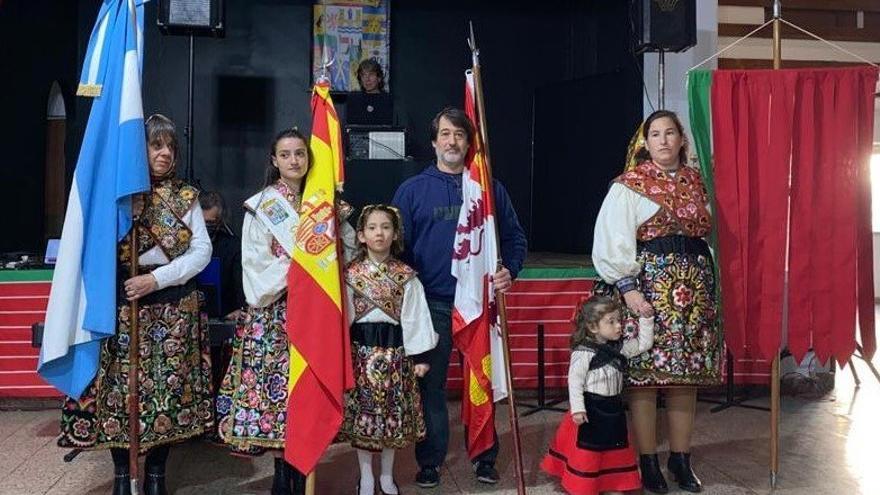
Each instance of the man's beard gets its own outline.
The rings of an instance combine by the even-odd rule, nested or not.
[[[461,151],[457,150],[445,150],[441,155],[445,163],[450,164],[458,164],[463,161],[464,155]]]

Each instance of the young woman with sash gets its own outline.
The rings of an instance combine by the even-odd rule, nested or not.
[[[128,454],[129,442],[128,397],[130,301],[139,300],[137,328],[140,340],[139,383],[140,421],[140,450],[147,453],[144,494],[165,495],[165,465],[171,444],[202,434],[213,426],[214,414],[211,390],[211,368],[206,327],[202,323],[194,276],[203,270],[210,260],[212,248],[198,201],[198,190],[174,176],[179,142],[171,119],[157,114],[148,118],[145,123],[152,191],[144,201],[135,203],[135,213],[141,210],[134,223],[138,239],[138,276],[130,278],[130,234],[119,243],[119,293],[117,297],[117,334],[102,343],[99,371],[93,383],[78,401],[68,398],[63,406],[59,446],[86,449],[110,448],[114,464],[115,479],[112,494],[117,495],[130,494]]]
[[[243,286],[248,308],[237,328],[233,343],[232,358],[217,398],[217,409],[220,437],[236,454],[259,455],[270,449],[275,456],[275,473],[271,494],[303,493],[305,477],[283,460],[288,399],[289,347],[285,326],[287,315],[287,275],[291,260],[305,179],[310,163],[308,140],[296,129],[287,129],[277,135],[272,144],[264,188],[244,202],[246,211],[242,231],[242,260]],[[341,221],[342,241],[353,254],[356,243],[354,230],[344,220],[351,211],[347,206],[337,205]]]

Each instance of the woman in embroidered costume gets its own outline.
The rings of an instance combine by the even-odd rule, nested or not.
[[[656,397],[659,388],[665,392],[671,454],[667,466],[683,490],[701,492],[701,483],[690,467],[690,442],[694,421],[697,386],[716,385],[720,381],[721,335],[716,319],[714,264],[705,238],[711,230],[711,219],[706,192],[698,171],[686,166],[687,149],[682,124],[673,112],[661,110],[650,115],[639,130],[644,143],[637,144],[636,162],[614,181],[604,201],[596,221],[592,260],[604,283],[596,284],[596,294],[621,295],[628,310],[627,330],[631,332],[635,315],[646,316],[655,313],[656,326],[654,348],[630,360],[627,375],[629,383],[634,386],[629,393],[633,425],[640,452],[640,467],[645,488],[656,493],[667,493],[668,486],[661,472],[656,452]]]
[[[146,200],[134,205],[135,214],[141,210],[134,223],[138,237],[139,276],[128,278],[132,256],[129,235],[119,243],[119,268],[118,323],[116,335],[103,341],[98,375],[79,401],[68,399],[63,406],[59,446],[86,449],[111,448],[115,472],[114,495],[130,493],[128,454],[129,441],[128,396],[129,331],[131,318],[129,301],[139,300],[138,327],[140,342],[140,449],[147,452],[145,494],[165,494],[165,466],[170,444],[201,434],[213,426],[214,414],[211,390],[211,368],[206,327],[202,323],[194,276],[204,269],[211,257],[211,244],[198,203],[198,191],[173,175],[179,146],[173,121],[157,113],[146,120],[146,133],[152,192]]]
[[[275,457],[275,473],[271,494],[303,493],[305,477],[283,460],[288,399],[289,347],[285,326],[287,313],[287,281],[304,182],[310,163],[308,140],[296,129],[286,129],[277,135],[272,144],[264,189],[244,202],[246,211],[242,229],[242,267],[244,292],[248,307],[236,329],[231,360],[216,401],[220,437],[236,454],[259,455],[270,449]],[[354,232],[349,224],[342,222],[341,232],[344,244],[354,248]],[[340,205],[339,215],[344,218],[350,212]]]
[[[635,461],[635,452],[629,444],[625,413],[621,395],[628,360],[650,349],[653,344],[653,317],[640,317],[637,337],[622,339],[621,307],[615,300],[601,296],[594,296],[579,305],[574,317],[575,329],[571,338],[572,352],[568,377],[570,412],[562,421],[542,463],[542,469],[549,474],[560,478],[562,486],[570,494],[589,495],[600,493],[618,493],[639,489],[641,485]]]
[[[414,270],[396,258],[403,251],[400,215],[395,208],[385,205],[369,205],[362,210],[357,225],[357,236],[360,247],[357,258],[347,268],[345,277],[348,293],[348,313],[352,320],[351,333],[355,388],[346,394],[346,411],[339,438],[349,441],[357,450],[361,476],[357,493],[372,495],[376,486],[372,468],[373,453],[381,453],[381,470],[379,489],[382,494],[398,494],[399,490],[393,478],[394,451],[425,437],[425,427],[417,378],[425,375],[430,368],[423,356],[437,345],[439,337],[434,331],[423,289]]]

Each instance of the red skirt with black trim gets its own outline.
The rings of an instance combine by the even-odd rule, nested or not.
[[[541,468],[550,475],[560,478],[562,487],[570,494],[586,495],[610,491],[625,491],[638,490],[642,486],[636,460],[635,451],[631,445],[621,449],[602,451],[587,450],[577,446],[578,426],[572,421],[571,414],[567,413],[561,422],[547,454],[541,464]]]

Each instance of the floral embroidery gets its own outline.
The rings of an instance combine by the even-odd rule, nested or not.
[[[141,255],[156,246],[160,247],[169,260],[177,258],[188,250],[192,234],[191,230],[182,219],[192,207],[198,197],[198,190],[178,179],[168,179],[153,185],[150,200],[146,202],[144,210],[136,222],[138,237],[138,250]],[[119,259],[123,262],[128,262],[131,258],[128,242],[123,242]]]
[[[249,308],[237,328],[233,343],[233,355],[216,401],[220,437],[236,452],[253,455],[261,454],[266,448],[280,449],[284,447],[289,365],[288,341],[285,327],[287,298],[282,296],[278,301],[264,308]]]
[[[353,290],[353,305],[355,309],[354,320],[359,319],[375,308],[379,308],[393,319],[399,322],[405,284],[416,275],[415,271],[403,262],[392,258],[381,264],[377,264],[368,260],[352,263],[346,270],[346,282]]]
[[[711,217],[707,207],[708,197],[698,171],[689,167],[682,167],[673,175],[661,169],[651,161],[645,161],[633,169],[619,176],[615,181],[648,198],[660,206],[658,212],[650,219],[640,226],[636,234],[638,240],[643,241],[678,233],[693,237],[705,237],[711,229]]]
[[[339,435],[340,440],[349,441],[354,447],[378,452],[384,448],[400,448],[424,438],[426,432],[418,383],[414,373],[412,360],[406,356],[403,347],[383,347],[364,342],[352,342],[352,353],[354,365],[355,388],[346,394],[344,419]],[[388,329],[394,328],[398,332],[402,331],[399,326],[386,325]]]
[[[417,274],[404,263],[392,258],[380,264],[365,260],[352,263],[346,270],[346,282],[353,290],[353,302],[356,314],[351,333],[355,388],[346,394],[344,418],[339,437],[360,449],[379,451],[385,448],[400,448],[424,438],[426,429],[421,404],[418,382],[415,376],[412,359],[406,355],[403,345],[403,329],[399,324],[385,323],[356,323],[371,310],[378,308],[396,321],[400,320],[406,283]]]
[[[140,439],[142,452],[156,445],[172,443],[208,432],[214,424],[210,356],[204,323],[199,312],[197,292],[192,292],[175,304],[161,303],[140,306],[138,314],[138,327],[140,335],[139,390],[141,432]],[[98,374],[79,401],[68,397],[62,409],[61,431],[58,446],[87,449],[116,447],[127,448],[129,440],[128,397],[129,333],[131,325],[130,307],[127,303],[118,307],[117,335],[103,341]]]
[[[722,355],[722,337],[717,322],[714,273],[711,259],[703,255],[674,253],[660,255],[643,250],[637,257],[644,267],[638,279],[642,292],[655,309],[655,336],[653,349],[630,360],[627,377],[630,384],[650,386],[665,385],[714,385],[720,383],[720,363]],[[624,331],[627,336],[633,336],[638,330],[638,317],[625,308]],[[600,281],[594,287],[594,294],[620,297],[613,286]]]

